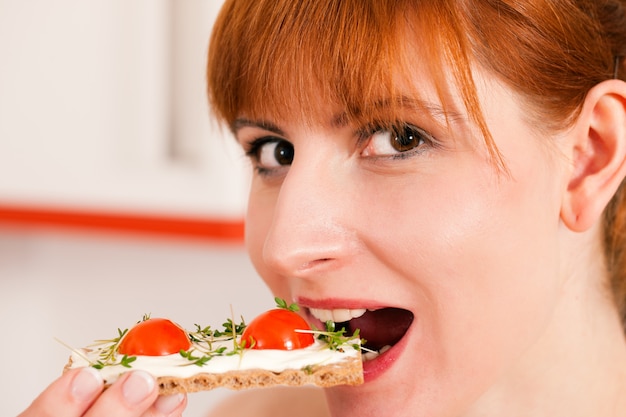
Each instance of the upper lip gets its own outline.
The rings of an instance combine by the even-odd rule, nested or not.
[[[379,302],[348,299],[338,299],[334,298],[315,300],[303,297],[299,297],[295,300],[300,307],[309,309],[328,310],[347,309],[351,310],[364,309],[374,310],[386,307],[388,306]]]

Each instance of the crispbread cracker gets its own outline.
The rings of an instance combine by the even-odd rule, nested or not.
[[[217,388],[225,388],[237,390],[268,387],[280,385],[292,386],[315,385],[321,387],[329,387],[337,385],[358,385],[364,383],[361,355],[359,351],[356,356],[346,358],[340,362],[324,365],[319,364],[308,366],[303,369],[288,369],[281,372],[275,372],[262,369],[240,370],[234,370],[221,373],[208,373],[200,372],[190,377],[184,378],[164,376],[156,377],[160,395],[167,395],[177,393],[188,393],[211,390]],[[73,361],[71,357],[64,368],[64,372],[72,368]],[[105,383],[105,389],[112,384]]]
[[[199,374],[191,378],[158,377],[157,381],[161,394],[170,394],[182,392],[194,392],[208,390],[221,387],[236,390],[269,387],[279,385],[295,386],[310,385],[316,385],[322,387],[328,387],[338,385],[357,385],[363,383],[362,364],[360,358],[350,358],[338,364],[324,365],[318,365],[302,370],[288,370],[278,373],[261,369],[241,371],[231,371],[220,374]]]

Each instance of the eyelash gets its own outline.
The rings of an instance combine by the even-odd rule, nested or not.
[[[273,143],[277,144],[281,142],[289,143],[288,141],[280,137],[272,136],[264,136],[252,140],[244,145],[244,150],[245,154],[253,163],[253,167],[256,173],[262,176],[269,176],[276,170],[264,167],[260,165],[261,158],[261,152],[264,146]]]
[[[407,134],[417,138],[420,142],[414,146],[405,150],[397,150],[396,148],[397,153],[384,155],[372,156],[372,158],[408,159],[415,155],[425,152],[429,148],[423,149],[426,147],[436,147],[440,144],[435,137],[423,129],[409,123],[403,122],[374,122],[358,133],[359,139],[360,147],[364,151],[371,145],[375,135],[383,133],[389,133],[393,137],[397,138]]]
[[[250,141],[245,143],[244,147],[244,151],[247,157],[253,159],[253,160],[258,159],[258,155],[261,149],[265,144],[280,140],[279,138],[269,137],[259,137],[261,138],[256,138]]]
[[[375,159],[387,158],[393,160],[408,159],[426,151],[425,147],[434,147],[438,145],[438,141],[430,134],[423,129],[408,123],[402,122],[374,122],[357,131],[358,147],[363,153],[373,142],[375,135],[388,133],[395,137],[400,137],[408,133],[416,138],[421,142],[406,150],[397,150],[398,153],[368,156],[368,158]],[[290,143],[286,139],[276,136],[263,136],[247,142],[244,146],[245,155],[253,162],[255,172],[260,175],[265,176],[270,176],[277,173],[277,168],[267,168],[261,164],[261,154],[264,146],[274,143],[279,145],[281,142]],[[289,166],[287,165],[281,165],[277,162],[281,166]]]

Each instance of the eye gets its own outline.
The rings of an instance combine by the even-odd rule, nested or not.
[[[257,139],[250,144],[246,153],[253,161],[259,171],[267,171],[285,166],[289,166],[293,162],[294,154],[294,149],[291,143],[283,139],[272,137],[263,138]]]
[[[371,129],[367,139],[367,145],[362,152],[362,156],[369,157],[392,156],[409,152],[422,146],[433,142],[432,136],[421,129],[411,125],[402,123],[401,125],[382,128],[375,128]]]

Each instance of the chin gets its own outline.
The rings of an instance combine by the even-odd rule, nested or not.
[[[386,391],[370,392],[358,387],[346,387],[348,386],[335,387],[326,389],[326,395],[330,412],[332,417],[353,417],[357,416],[361,417],[378,416],[384,417],[388,416],[399,417],[419,417],[413,410],[413,406],[405,401],[397,401],[397,399],[393,394],[388,391],[394,387],[387,384]],[[434,417],[434,415],[428,413],[426,414],[419,414],[420,417]]]

